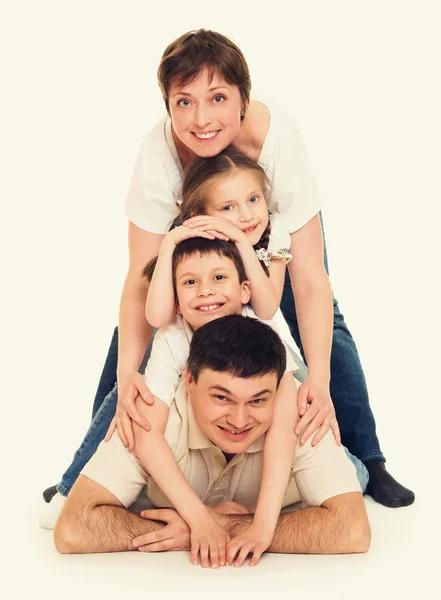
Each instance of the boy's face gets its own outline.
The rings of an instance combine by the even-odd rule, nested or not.
[[[242,306],[250,301],[250,285],[248,281],[240,283],[236,266],[232,260],[215,252],[202,256],[197,252],[179,263],[176,269],[177,312],[185,318],[194,331],[205,324],[215,319],[232,314],[241,314]]]
[[[195,419],[202,432],[219,448],[224,452],[230,454],[239,454],[245,452],[251,444],[267,431],[271,424],[273,418],[275,399],[277,388],[277,377],[275,373],[270,373],[250,378],[235,377],[228,373],[220,372],[205,368],[200,373],[196,383],[187,368],[186,383],[187,392],[191,400]]]

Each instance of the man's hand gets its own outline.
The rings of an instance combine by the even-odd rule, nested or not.
[[[300,445],[303,445],[316,430],[318,430],[312,442],[312,446],[316,446],[323,438],[331,427],[336,441],[340,447],[341,441],[339,427],[337,421],[333,404],[330,396],[329,385],[324,385],[313,380],[308,376],[298,390],[298,410],[301,417],[295,428],[295,434],[298,435],[305,429],[300,439]]]
[[[241,532],[229,542],[227,551],[226,564],[228,567],[234,563],[234,567],[240,567],[249,553],[253,553],[249,565],[253,566],[257,564],[262,554],[269,546],[273,537],[274,531],[267,531],[263,524],[259,524],[254,522]]]
[[[145,510],[140,513],[140,517],[154,521],[161,521],[167,524],[164,527],[154,532],[137,537],[133,539],[133,546],[142,552],[176,551],[185,550],[189,551],[191,547],[190,534],[190,529],[187,524],[175,510],[169,509],[159,509],[155,510]]]
[[[119,436],[125,447],[130,450],[134,450],[134,436],[132,424],[132,419],[141,427],[147,431],[150,431],[150,424],[141,415],[135,404],[136,397],[140,396],[145,403],[149,405],[154,405],[154,397],[151,393],[146,384],[143,376],[134,369],[122,382],[118,381],[119,388],[118,393],[118,402],[116,414],[110,425],[104,441],[109,441],[113,434],[115,428],[117,428]]]

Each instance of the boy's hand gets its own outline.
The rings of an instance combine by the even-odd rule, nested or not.
[[[246,234],[238,227],[224,218],[205,215],[199,215],[201,216],[194,217],[184,222],[184,225],[191,229],[193,231],[198,231],[202,233],[206,232],[222,234],[227,240],[230,240],[236,243],[242,242],[247,239]]]
[[[110,426],[106,435],[105,442],[110,439],[116,426],[120,438],[124,445],[132,451],[134,448],[134,437],[132,423],[132,419],[141,427],[147,431],[150,431],[150,424],[140,414],[135,404],[136,397],[140,396],[144,402],[149,405],[154,405],[154,398],[147,386],[143,376],[135,370],[131,370],[129,376],[124,379],[119,388],[117,409],[115,417]]]
[[[198,229],[193,229],[184,225],[173,228],[168,234],[167,234],[164,241],[173,245],[171,246],[175,246],[183,241],[190,238],[200,237],[212,240],[216,238],[226,241],[228,240],[228,237],[222,233],[217,231],[202,231]]]
[[[304,444],[317,429],[317,432],[312,442],[312,446],[316,446],[323,438],[330,428],[332,428],[337,445],[341,446],[341,440],[339,428],[330,394],[328,385],[319,384],[307,377],[298,390],[298,410],[301,417],[294,430],[297,436],[305,429],[302,434],[300,440],[300,445]]]
[[[228,545],[226,561],[227,566],[234,564],[235,567],[240,567],[243,563],[249,553],[253,553],[249,565],[253,566],[257,564],[262,554],[269,546],[273,537],[274,531],[270,532],[266,530],[264,526],[259,524],[254,522],[238,535],[231,540]]]
[[[206,515],[198,515],[197,523],[191,527],[191,561],[193,565],[199,564],[199,552],[201,557],[201,565],[205,568],[209,567],[211,562],[211,568],[217,568],[220,566],[225,566],[226,550],[229,539],[228,533],[223,526],[219,524],[215,518],[207,511]]]

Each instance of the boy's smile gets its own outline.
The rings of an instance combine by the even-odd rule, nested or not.
[[[176,290],[178,301],[177,312],[181,314],[194,330],[214,319],[233,314],[240,314],[243,305],[248,303],[250,298],[250,287],[248,281],[240,283],[236,266],[232,260],[213,251],[206,255],[202,255],[198,252],[182,260],[176,267]]]

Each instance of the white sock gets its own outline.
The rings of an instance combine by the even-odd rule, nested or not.
[[[45,503],[40,516],[39,521],[40,527],[51,530],[55,528],[56,523],[66,500],[66,497],[57,492],[53,497],[50,503]]]

